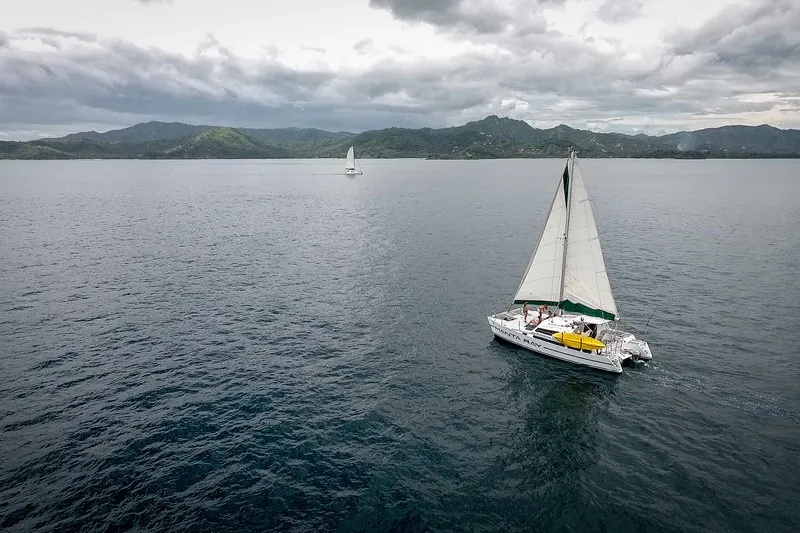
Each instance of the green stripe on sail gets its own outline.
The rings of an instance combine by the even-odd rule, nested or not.
[[[518,300],[514,300],[514,304],[527,304],[536,306],[541,305],[547,305],[554,308],[558,308],[564,311],[596,317],[608,320],[614,320],[617,318],[614,314],[598,309],[592,308],[582,304],[577,304],[567,300],[561,302],[541,300],[528,300],[520,299]]]
[[[577,304],[567,300],[563,300],[558,306],[563,310],[569,312],[573,312],[590,316],[601,318],[608,320],[613,320],[617,317],[612,313],[598,309],[592,308],[582,304]]]

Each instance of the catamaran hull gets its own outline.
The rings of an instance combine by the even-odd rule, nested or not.
[[[622,366],[619,358],[593,353],[568,348],[555,342],[549,342],[521,332],[503,327],[494,317],[488,317],[489,324],[495,336],[499,338],[538,354],[580,365],[618,374],[622,372]]]
[[[362,172],[353,170],[345,170],[344,174],[347,175],[362,175]]]

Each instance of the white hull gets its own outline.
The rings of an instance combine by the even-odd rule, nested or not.
[[[362,175],[362,172],[357,170],[350,169],[346,169],[344,172],[345,175]]]
[[[529,334],[503,327],[493,318],[489,317],[490,326],[495,336],[536,353],[564,361],[614,373],[622,373],[622,366],[619,359],[595,354],[572,349],[553,342],[546,341]]]
[[[625,360],[632,359],[650,360],[652,355],[646,342],[636,339],[632,334],[614,331],[614,340],[606,343],[606,348],[599,350],[580,350],[564,346],[549,335],[524,328],[521,314],[512,313],[499,314],[487,317],[494,336],[536,353],[571,363],[618,374],[622,372],[622,365]],[[565,318],[567,322],[579,319],[580,315],[560,317],[552,320],[560,322]]]

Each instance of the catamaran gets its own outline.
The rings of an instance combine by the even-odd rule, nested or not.
[[[494,336],[539,354],[609,372],[621,373],[623,362],[653,359],[649,345],[632,334],[617,329],[618,312],[605,266],[591,200],[574,151],[572,149],[556,189],[545,224],[512,303],[507,310],[487,317]]]
[[[356,163],[354,155],[354,149],[352,145],[347,152],[347,159],[345,169],[345,175],[362,175],[363,173],[360,168],[360,164],[358,170],[356,168]]]

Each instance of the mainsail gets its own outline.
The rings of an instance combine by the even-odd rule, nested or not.
[[[347,158],[345,170],[355,170],[355,166],[354,149],[352,145],[348,150],[347,154]]]
[[[562,278],[567,208],[565,189],[568,183],[568,169],[565,168],[564,173],[555,194],[546,223],[514,299],[514,303],[521,303],[557,305],[560,301],[560,291]]]
[[[525,274],[514,298],[515,303],[545,304],[557,306],[565,310],[608,319],[616,319],[617,310],[604,262],[594,215],[585,182],[579,168],[574,163],[574,153],[566,165],[555,194],[546,223]]]

